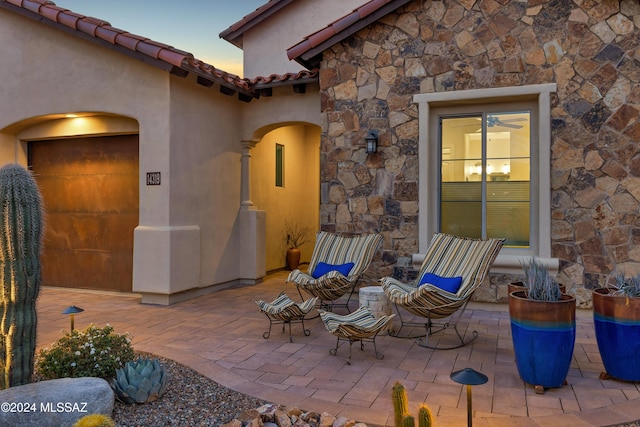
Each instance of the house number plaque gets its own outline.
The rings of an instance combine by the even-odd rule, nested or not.
[[[146,175],[146,181],[147,185],[160,185],[161,183],[161,172],[147,172]]]

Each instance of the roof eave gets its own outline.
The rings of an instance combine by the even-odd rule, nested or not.
[[[219,37],[227,41],[241,49],[243,48],[243,36],[245,32],[257,25],[276,13],[295,0],[270,0],[268,3],[262,6],[255,11],[248,15],[225,30],[219,33]]]
[[[210,65],[195,59],[185,59],[180,68],[187,73],[192,71],[198,78],[198,83],[207,87],[211,87],[214,83],[219,85],[222,94],[231,95],[237,92],[240,100],[245,102],[250,100],[259,98],[258,94],[245,79],[241,79],[234,75],[216,69],[221,76],[213,75],[213,69]],[[244,84],[241,87],[240,83]]]
[[[288,49],[289,53],[294,52],[294,56],[289,58],[310,69],[319,67],[323,52],[327,50],[369,25],[376,22],[388,14],[413,0],[394,0],[387,3],[378,9],[345,27],[340,31],[313,47],[310,41],[311,35],[301,42]],[[298,54],[295,53],[296,50],[302,52]]]
[[[311,78],[304,78],[295,80],[277,81],[266,83],[259,83],[252,85],[252,88],[259,91],[260,90],[268,88],[287,86],[303,85],[317,83],[319,82],[318,76]]]

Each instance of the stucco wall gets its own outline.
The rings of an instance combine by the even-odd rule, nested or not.
[[[640,153],[637,143],[640,138],[640,54],[637,48],[640,37],[640,4],[630,0],[618,2],[575,2],[564,0],[529,2],[509,1],[505,2],[429,1],[416,0],[324,53],[320,78],[323,102],[321,222],[323,230],[358,231],[380,230],[385,236],[383,256],[375,260],[372,275],[411,276],[411,271],[398,263],[418,251],[418,176],[421,165],[417,157],[418,115],[412,100],[414,94],[485,88],[557,83],[558,91],[552,98],[551,184],[552,256],[560,258],[559,280],[588,305],[589,290],[607,282],[618,268],[630,274],[640,273],[640,231],[638,227],[640,191]],[[364,153],[364,136],[369,128],[382,129],[379,152],[370,156]],[[480,294],[486,299],[498,299],[498,289],[509,277],[493,277],[491,287]]]
[[[240,203],[240,104],[237,98],[223,95],[215,87],[208,89],[198,85],[192,75],[182,79],[137,60],[0,9],[0,57],[0,65],[0,162],[26,161],[24,147],[18,139],[19,135],[46,137],[76,135],[71,122],[63,119],[64,113],[93,112],[125,117],[126,131],[139,131],[140,155],[140,224],[134,236],[134,292],[166,295],[194,288],[229,282],[239,278],[238,259],[242,259],[235,234],[240,232],[237,222]],[[95,119],[94,127],[88,131],[80,130],[80,134],[121,132],[123,127],[114,121]],[[146,186],[146,172],[161,172],[162,185]],[[57,127],[53,123],[67,123]]]
[[[349,13],[366,2],[366,0],[333,0],[329,2],[313,0],[298,0],[291,3],[280,11],[244,33],[243,38],[243,72],[245,77],[252,78],[260,75],[265,76],[272,74],[296,73],[304,68],[301,65],[287,58],[286,49],[316,31],[320,30],[328,24]]]
[[[169,182],[171,187],[170,222],[173,226],[191,224],[200,226],[201,254],[201,272],[200,285],[205,286],[237,279],[237,247],[233,232],[240,204],[239,181],[241,174],[240,148],[241,144],[238,132],[238,119],[241,106],[235,97],[222,95],[215,87],[207,90],[191,81],[173,77],[171,87],[171,178]]]

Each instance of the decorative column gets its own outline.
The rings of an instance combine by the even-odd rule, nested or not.
[[[242,263],[236,263],[238,269],[237,274],[241,283],[254,284],[260,281],[266,274],[266,212],[258,210],[251,200],[251,150],[257,144],[259,140],[242,140],[241,174],[241,207],[238,217],[238,226],[235,230],[235,238],[239,243],[238,248]]]
[[[255,210],[256,208],[254,204],[251,200],[251,149],[254,148],[258,141],[256,140],[242,140],[242,147],[241,170],[241,210]]]

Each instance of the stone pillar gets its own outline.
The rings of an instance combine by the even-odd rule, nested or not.
[[[241,170],[241,210],[255,210],[256,208],[254,204],[251,200],[251,149],[256,146],[257,140],[242,140],[242,147]]]
[[[385,315],[387,316],[392,313],[391,303],[384,292],[381,286],[368,286],[359,288],[359,303],[361,307],[368,307],[372,314],[377,319]],[[385,329],[386,330],[381,331],[381,335],[385,335],[392,329],[392,325],[390,322]]]

